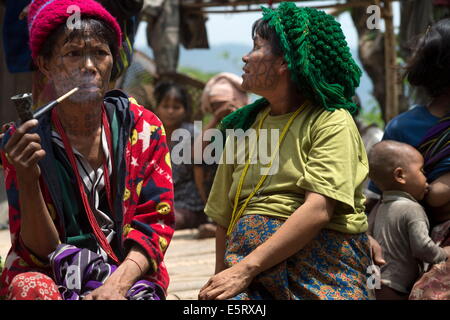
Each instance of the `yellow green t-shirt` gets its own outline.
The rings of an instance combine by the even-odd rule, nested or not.
[[[259,190],[249,202],[243,214],[257,214],[286,219],[304,202],[305,191],[315,192],[336,200],[335,210],[331,220],[326,227],[340,232],[353,234],[365,232],[368,226],[364,208],[363,183],[368,175],[368,161],[363,142],[352,117],[348,111],[341,109],[330,112],[319,107],[309,104],[304,106],[289,128],[279,150],[279,158],[274,163],[273,174],[268,176]],[[242,154],[236,151],[243,144],[232,141],[229,136],[224,150],[205,209],[206,214],[221,226],[229,228],[237,186],[245,165]],[[267,158],[263,158],[258,161],[252,161],[247,172],[239,199],[240,208],[260,179],[265,167],[261,162],[267,163]],[[267,133],[267,145],[273,145],[271,129],[279,129],[279,134],[293,113],[273,116],[268,115],[262,124],[261,131]],[[255,133],[262,116],[268,108],[260,112],[251,128]],[[260,136],[259,144],[249,142],[251,148],[257,146],[261,149],[265,142]],[[230,152],[234,161],[223,163],[227,157],[230,159]],[[247,158],[249,148],[245,148],[245,158]]]

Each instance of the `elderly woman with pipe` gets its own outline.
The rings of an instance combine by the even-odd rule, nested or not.
[[[173,188],[169,153],[163,126],[157,117],[120,91],[107,92],[112,69],[121,40],[121,30],[114,18],[97,2],[90,0],[34,0],[29,8],[28,23],[33,61],[53,86],[58,97],[78,86],[77,91],[49,111],[18,126],[13,126],[2,134],[2,149],[0,153],[5,170],[5,180],[8,193],[10,228],[12,243],[0,282],[0,296],[9,299],[164,299],[169,281],[168,274],[163,262],[165,252],[173,234],[174,221],[173,208]]]

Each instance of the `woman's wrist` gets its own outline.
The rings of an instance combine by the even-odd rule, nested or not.
[[[37,188],[39,188],[39,176],[30,175],[30,173],[22,173],[16,172],[16,178],[19,186],[19,190],[33,190]]]
[[[125,296],[128,291],[131,287],[140,277],[141,272],[137,266],[131,261],[125,260],[116,270],[105,282],[104,286],[110,287],[113,290],[124,296]]]
[[[250,255],[243,259],[240,264],[246,274],[250,275],[252,278],[254,277],[263,271],[262,266],[262,264],[256,256],[251,254]]]

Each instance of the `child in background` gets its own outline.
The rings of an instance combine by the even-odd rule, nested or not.
[[[207,217],[204,213],[204,204],[197,189],[194,174],[191,156],[183,153],[192,150],[194,139],[197,134],[194,126],[191,122],[191,112],[190,97],[186,89],[180,85],[172,82],[160,82],[155,88],[154,94],[157,104],[155,109],[155,113],[161,120],[164,126],[171,155],[172,171],[174,190],[175,228],[177,230],[191,228],[196,228],[200,225],[207,222]],[[172,135],[177,129],[182,129],[185,131],[178,131],[176,134]],[[178,150],[174,149],[178,145]],[[185,135],[179,136],[184,132]]]
[[[424,209],[418,202],[422,200],[428,191],[428,186],[423,171],[423,157],[416,149],[409,145],[391,140],[384,140],[374,146],[369,154],[369,163],[370,167],[369,176],[382,191],[382,200],[373,223],[373,235],[383,248],[384,257],[387,263],[381,267],[381,280],[382,286],[380,290],[376,290],[376,299],[387,300],[407,299],[411,289],[421,272],[421,263],[423,262],[435,264],[446,260],[450,254],[450,247],[440,248],[429,236],[429,222]]]

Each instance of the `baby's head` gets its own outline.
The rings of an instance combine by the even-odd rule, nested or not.
[[[428,185],[423,170],[424,161],[422,155],[413,147],[407,144],[389,140],[384,140],[374,145],[370,151],[369,156],[369,163],[370,167],[369,176],[372,181],[383,191],[401,190],[408,193],[417,200],[422,200],[428,190]]]

